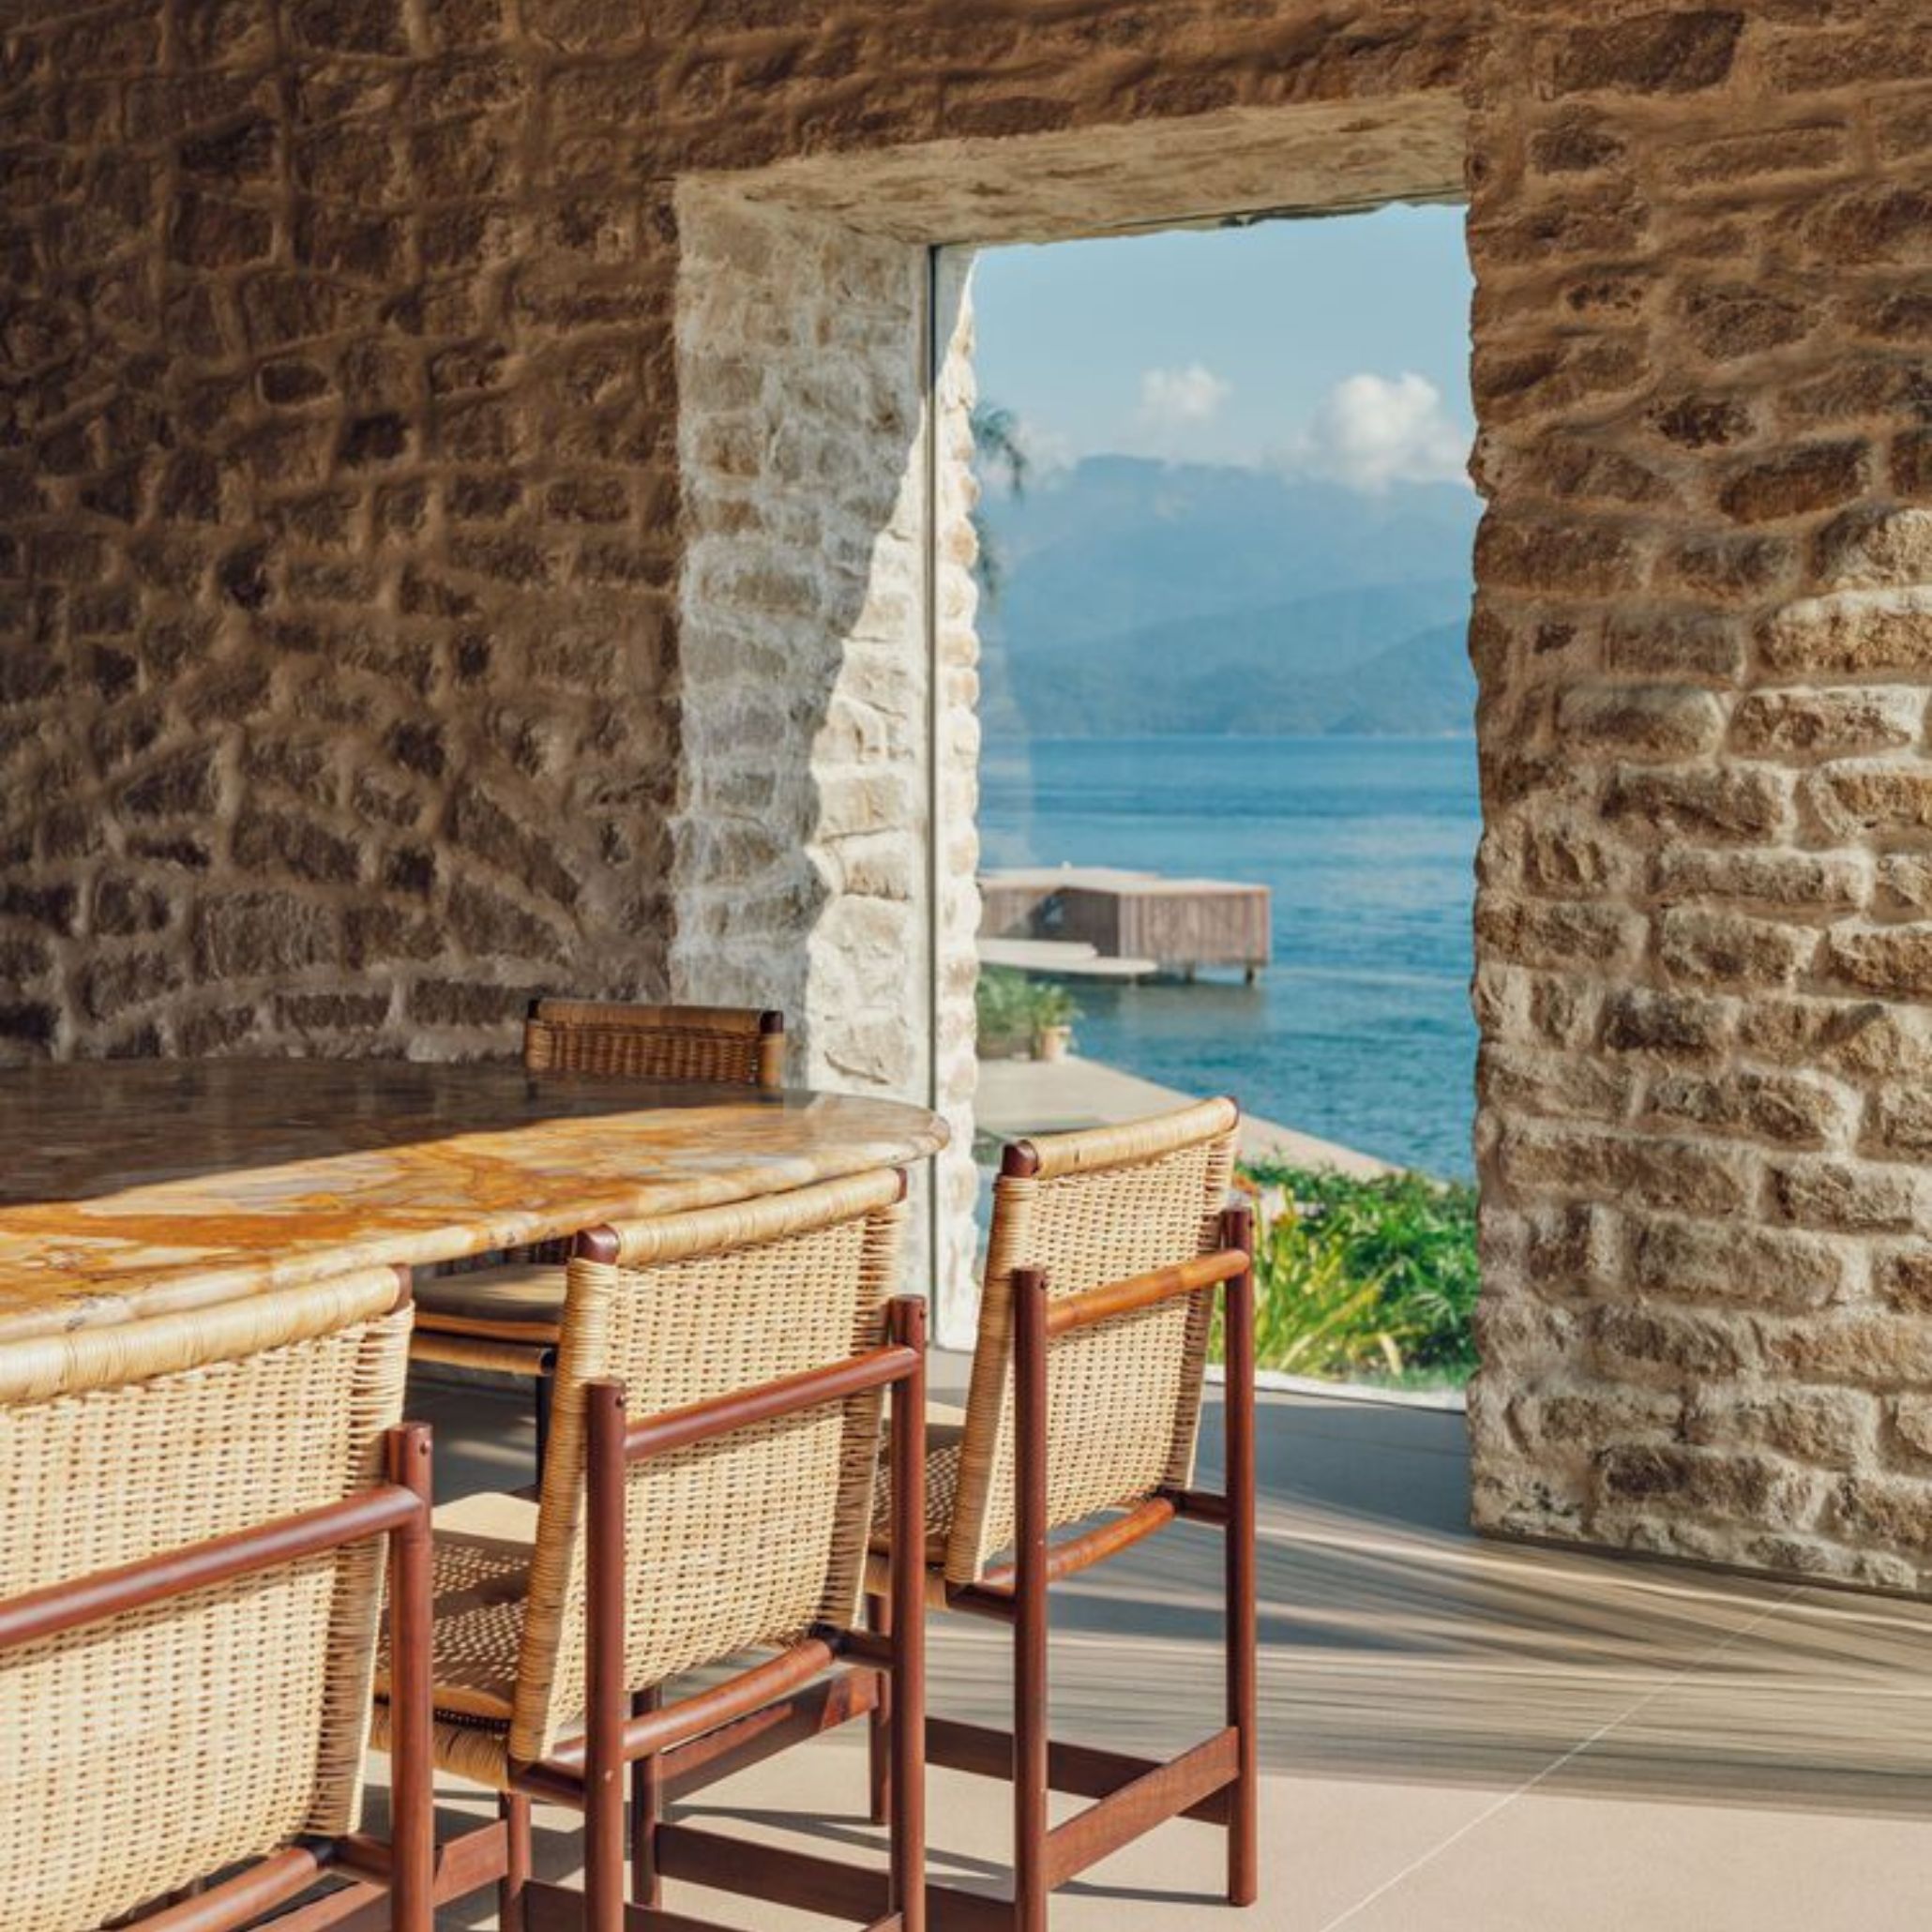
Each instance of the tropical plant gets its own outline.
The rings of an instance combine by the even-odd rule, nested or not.
[[[1016,968],[982,967],[974,991],[979,1051],[989,1058],[1026,1052],[1043,1028],[1071,1024],[1079,1016],[1079,1007],[1064,986],[1052,982],[1034,980]]]
[[[1068,1026],[1079,1017],[1079,1007],[1065,986],[1052,982],[1033,982],[1030,989],[1030,1007],[1033,1028],[1035,1033],[1050,1027]]]
[[[1012,410],[984,401],[974,404],[970,415],[975,467],[982,478],[996,473],[1003,476],[1008,494],[1017,499],[1023,496],[1030,471],[1030,459],[1022,442],[1019,418]],[[989,605],[998,605],[1004,583],[1004,565],[982,505],[976,503],[969,516],[976,543],[975,578]]]
[[[983,1056],[998,1057],[1021,1051],[1030,1044],[1032,1030],[1028,1001],[1030,984],[1025,975],[1013,968],[981,967],[976,985],[975,1001],[978,1049]]]
[[[1264,1161],[1245,1170],[1245,1184],[1264,1200],[1278,1196],[1282,1204],[1266,1222],[1257,1246],[1257,1359],[1260,1366],[1328,1378],[1460,1385],[1476,1367],[1472,1321],[1479,1283],[1474,1188],[1407,1171],[1367,1179]]]

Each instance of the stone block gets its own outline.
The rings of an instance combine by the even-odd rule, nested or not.
[[[1814,575],[1827,591],[1867,589],[1912,589],[1932,587],[1932,508],[1862,506],[1839,515],[1819,534],[1814,546]]]
[[[1642,917],[1625,909],[1594,901],[1564,901],[1520,898],[1487,890],[1480,898],[1474,920],[1479,940],[1495,957],[1528,965],[1557,966],[1612,962],[1633,957],[1642,939]]]
[[[1683,448],[1693,450],[1728,447],[1750,439],[1757,430],[1757,418],[1748,402],[1736,397],[1687,394],[1655,404],[1646,414],[1646,422],[1665,440]]]
[[[1923,1085],[1889,1085],[1875,1090],[1870,1099],[1860,1150],[1875,1158],[1922,1161],[1932,1153],[1932,1096]]]
[[[1730,913],[1675,907],[1662,912],[1655,922],[1657,961],[1671,980],[1686,985],[1771,989],[1790,986],[1806,965],[1819,942],[1815,930]]]
[[[1914,853],[1887,853],[1876,861],[1876,886],[1872,903],[1875,913],[1890,917],[1925,917],[1932,914],[1932,854]]]
[[[1866,1389],[1932,1386],[1932,1320],[1909,1314],[1847,1309],[1765,1325],[1763,1347],[1767,1367],[1804,1383],[1837,1382]]]
[[[1882,183],[1819,199],[1804,209],[1793,223],[1796,235],[1815,262],[1827,267],[1861,267],[1870,265],[1923,266],[1932,263],[1932,190],[1917,185]]]
[[[1602,1496],[1607,1503],[1639,1507],[1664,1515],[1688,1511],[1750,1522],[1807,1523],[1815,1517],[1824,1491],[1815,1478],[1773,1457],[1748,1453],[1727,1453],[1693,1447],[1619,1443],[1605,1449],[1595,1457]]]
[[[1732,716],[1730,743],[1744,755],[1793,760],[1854,755],[1913,745],[1920,741],[1924,728],[1925,693],[1908,687],[1758,691],[1742,697]]]
[[[1702,283],[1687,288],[1682,299],[1682,325],[1688,340],[1710,361],[1726,364],[1782,348],[1805,338],[1823,320],[1821,310],[1806,303],[1773,294],[1760,285]]]
[[[506,1046],[514,1039],[533,995],[530,987],[434,978],[419,981],[411,988],[407,1000],[412,1019],[430,1026],[488,1027],[500,1031]]]
[[[1666,551],[1657,566],[1658,581],[1663,586],[1721,603],[1756,605],[1789,587],[1797,573],[1800,551],[1789,539],[1753,535],[1749,536],[1699,536],[1689,538]]]
[[[1751,1136],[1782,1146],[1820,1147],[1841,1140],[1849,1124],[1849,1111],[1842,1094],[1807,1076],[1742,1069],[1716,1076],[1683,1073],[1662,1074],[1652,1082],[1647,1098],[1647,1114],[1661,1121],[1723,1133]]]
[[[1588,1324],[1592,1363],[1609,1381],[1629,1381],[1671,1386],[1726,1379],[1743,1373],[1756,1359],[1756,1345],[1752,1327],[1741,1317],[1689,1312],[1653,1305],[1607,1304],[1592,1308]]]
[[[300,1032],[344,1032],[365,1038],[387,1024],[391,997],[386,990],[361,991],[310,991],[277,993],[271,1008],[277,1027]]]
[[[1791,1311],[1819,1307],[1844,1298],[1856,1279],[1853,1245],[1840,1239],[1790,1230],[1647,1215],[1634,1221],[1630,1252],[1634,1283],[1642,1291],[1679,1303],[1710,1301]]]
[[[405,0],[295,0],[291,9],[292,25],[299,41],[307,47],[341,53],[399,56],[412,52]]]
[[[1917,1000],[1932,998],[1932,924],[1870,928],[1837,928],[1829,935],[1823,956],[1824,964],[1834,976],[1852,987],[1897,999]]]
[[[1868,484],[1869,450],[1862,442],[1843,441],[1791,450],[1774,458],[1755,461],[1735,472],[1718,491],[1718,506],[1736,522],[1753,524],[1813,515],[1840,508],[1857,499]]]
[[[1916,1172],[1821,1155],[1774,1161],[1769,1171],[1769,1194],[1777,1217],[1793,1225],[1846,1233],[1877,1233],[1911,1229],[1926,1203],[1925,1191]]]
[[[1790,783],[1782,775],[1749,767],[1699,767],[1668,768],[1622,766],[1613,773],[1603,802],[1605,817],[1612,822],[1631,822],[1650,831],[1749,843],[1774,842],[1788,819]]]
[[[1563,1192],[1689,1213],[1722,1214],[1742,1210],[1751,1197],[1755,1176],[1750,1155],[1743,1150],[1706,1142],[1651,1136],[1623,1135],[1593,1127],[1519,1122],[1508,1127],[1498,1149],[1500,1172],[1511,1188],[1528,1194]]]
[[[1479,1052],[1477,1075],[1478,1092],[1485,1105],[1515,1111],[1616,1121],[1623,1117],[1637,1082],[1627,1066],[1588,1056],[1557,1054],[1542,1049],[1519,1049],[1490,1041]]]
[[[1849,1470],[1875,1459],[1879,1412],[1879,1398],[1862,1391],[1796,1389],[1692,1400],[1685,1418],[1685,1434],[1690,1441],[1726,1446],[1755,1443],[1783,1456],[1828,1469]]]
[[[249,804],[236,818],[230,840],[235,864],[258,872],[276,873],[317,883],[354,883],[360,875],[360,856],[357,845],[301,814]]]
[[[1484,521],[1477,543],[1478,579],[1493,588],[1519,588],[1545,596],[1612,596],[1634,589],[1641,580],[1641,563],[1637,546],[1626,533],[1614,527],[1506,521],[1493,512]]]
[[[1719,899],[1809,913],[1851,911],[1864,904],[1871,879],[1871,861],[1859,853],[1823,854],[1670,846],[1655,854],[1653,869],[1653,891],[1663,899]]]
[[[1556,727],[1564,739],[1583,750],[1665,761],[1693,757],[1714,748],[1724,735],[1724,716],[1712,693],[1695,687],[1659,684],[1581,684],[1563,690],[1559,702]]]
[[[341,936],[332,909],[285,890],[216,893],[200,900],[193,917],[193,959],[197,977],[206,983],[252,978],[267,978],[340,964],[342,958]]]
[[[1558,38],[1552,83],[1557,93],[1593,91],[1643,95],[1696,93],[1720,85],[1730,74],[1746,17],[1740,10],[1706,9],[1649,11],[1603,24],[1576,28]]]
[[[1858,1544],[1876,1542],[1908,1552],[1921,1562],[1932,1560],[1932,1480],[1901,1475],[1859,1474],[1846,1477],[1838,1486],[1834,1502],[1834,1525],[1841,1538]]]
[[[1613,1052],[1655,1054],[1668,1059],[1704,1062],[1720,1054],[1730,1040],[1734,1019],[1728,1002],[1696,994],[1636,989],[1615,990],[1605,1003],[1603,1034],[1605,1047]]]
[[[219,807],[220,779],[218,757],[213,747],[196,747],[168,756],[128,785],[121,795],[121,808],[132,818],[211,817]]]
[[[1800,677],[1807,675],[1879,676],[1895,673],[1917,674],[1932,667],[1932,590],[1845,593],[1790,603],[1762,622],[1756,635],[1765,670],[1776,676]]]

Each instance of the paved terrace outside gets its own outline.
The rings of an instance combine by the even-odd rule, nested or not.
[[[1185,1822],[1161,1829],[1055,1896],[1055,1932],[1190,1932],[1216,1924],[1306,1932],[1885,1932],[1926,1923],[1932,1897],[1932,1607],[1475,1539],[1466,1528],[1466,1462],[1461,1414],[1342,1398],[1263,1396],[1260,1417],[1264,1895],[1241,1915],[1218,1904],[1221,1834]],[[1177,1744],[1210,1728],[1218,1705],[1218,1545],[1211,1533],[1184,1528],[1055,1591],[1055,1720],[1061,1734],[1126,1748]],[[868,1849],[862,1728],[855,1726],[703,1792],[693,1807],[806,1841]],[[527,1401],[445,1384],[411,1404],[436,1426],[443,1496],[529,1480]],[[942,1772],[931,1779],[931,1868],[941,1879],[993,1886],[1006,1842],[1005,1787]],[[1003,1630],[948,1616],[932,1623],[934,1709],[1003,1722],[1010,1650]],[[668,1894],[759,1932],[790,1932],[831,1922],[672,1887]],[[538,1809],[537,1859],[547,1877],[576,1872],[575,1819]],[[491,1924],[494,1896],[481,1894],[440,1919],[449,1928]],[[476,1788],[445,1782],[449,1811],[488,1809]],[[957,1396],[965,1366],[947,1357],[937,1393]],[[1217,1456],[1218,1409],[1211,1413],[1205,1463]]]

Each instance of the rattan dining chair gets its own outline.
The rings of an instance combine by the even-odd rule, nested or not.
[[[785,1040],[782,1014],[768,1010],[678,1005],[652,1005],[549,998],[533,1002],[524,1027],[523,1064],[534,1073],[574,1073],[678,1083],[718,1083],[775,1091],[781,1085]],[[411,1352],[415,1361],[530,1379],[535,1385],[538,1464],[541,1468],[549,1432],[551,1377],[559,1337],[566,1248],[491,1258],[488,1264],[424,1274],[417,1283],[418,1314]]]
[[[410,1316],[406,1280],[385,1267],[98,1329],[0,1343],[0,1887],[7,1932],[80,1932],[135,1914],[154,1932],[206,1932],[243,1924],[339,1872],[358,1881],[296,1909],[305,1929],[355,1912],[401,1932],[430,1932],[432,1834],[428,1685],[430,1529],[428,1430],[399,1426]],[[399,1673],[390,1835],[386,1843],[355,1836],[386,1551],[391,1580],[390,1647]]]
[[[445,1849],[446,1858],[498,1882],[503,1932],[566,1921],[601,1932],[653,1924],[665,1877],[773,1896],[791,1889],[886,1932],[920,1932],[923,1647],[917,1576],[908,1573],[888,1639],[857,1629],[884,1390],[892,1389],[889,1462],[909,1498],[898,1532],[917,1546],[923,1472],[924,1304],[894,1299],[904,1228],[904,1176],[885,1170],[757,1200],[586,1232],[568,1265],[551,1448],[537,1498],[475,1498],[437,1513],[435,1656],[435,1755],[445,1770],[497,1790],[503,1820]],[[896,1807],[887,1873],[782,1853],[662,1818],[662,1801],[868,1707],[883,1678],[897,1692],[887,1750],[908,1801]],[[581,1898],[531,1876],[531,1800],[561,1803],[585,1812],[585,1894]],[[776,1653],[675,1701],[663,1698],[668,1680],[756,1649]],[[626,1914],[626,1854],[635,1902]],[[626,1766],[633,1818],[625,1830]]]
[[[1184,1814],[1222,1823],[1228,1832],[1227,1898],[1245,1906],[1258,1895],[1257,1840],[1251,1220],[1245,1206],[1228,1204],[1240,1114],[1223,1098],[1141,1121],[1010,1144],[996,1183],[983,1297],[964,1421],[929,1430],[924,1524],[929,1559],[911,1558],[883,1503],[876,1524],[868,1586],[874,1627],[891,1628],[889,1599],[917,1563],[928,1604],[1005,1622],[1015,1634],[1014,1731],[930,1718],[928,1755],[934,1765],[1014,1779],[1013,1901],[1005,1918],[989,1918],[983,1897],[960,1902],[958,1923],[1045,1932],[1050,1892],[1155,1825]],[[1181,1518],[1225,1531],[1226,1725],[1167,1763],[1049,1741],[1048,1586],[1119,1553]],[[1226,1483],[1220,1495],[1193,1487],[1193,1465],[1216,1291],[1222,1294],[1226,1350]],[[895,1800],[880,1732],[883,1706],[873,1712],[873,1815],[887,1816]],[[1094,1801],[1056,1826],[1048,1821],[1049,1788]],[[952,1920],[934,1887],[934,1924]]]
[[[781,1086],[786,1036],[781,1014],[770,1010],[687,1005],[660,1005],[547,998],[534,1002],[524,1026],[524,1061],[532,1072],[564,1071],[668,1081],[749,1085],[772,1090]]]

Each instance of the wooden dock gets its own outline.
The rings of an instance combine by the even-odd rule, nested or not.
[[[1159,963],[1150,958],[1100,955],[1094,946],[1079,942],[994,938],[982,935],[976,946],[981,966],[1008,969],[1041,977],[1136,983],[1157,975]]]
[[[981,875],[982,939],[1004,942],[1044,942],[1088,946],[1097,958],[1154,962],[1162,973],[1190,976],[1200,968],[1239,968],[1251,979],[1272,958],[1270,889],[1262,885],[1205,879],[1180,879],[1125,869],[1064,867],[1001,870]]]

